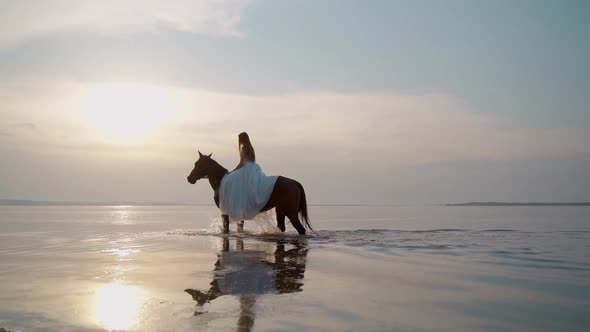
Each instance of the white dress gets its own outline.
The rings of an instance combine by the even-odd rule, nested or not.
[[[231,221],[252,220],[268,202],[273,191],[278,176],[268,176],[264,174],[260,166],[254,162],[246,162],[242,167],[224,176],[221,182],[219,192],[219,206],[223,214],[228,215]]]

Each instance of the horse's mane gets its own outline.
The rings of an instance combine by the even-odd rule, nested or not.
[[[217,168],[219,171],[223,171],[223,175],[224,174],[228,172],[228,170],[215,160],[209,156],[206,156],[207,159],[209,159],[213,167]]]

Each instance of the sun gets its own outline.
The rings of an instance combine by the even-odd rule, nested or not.
[[[83,109],[87,121],[107,138],[116,141],[127,141],[133,139],[143,138],[162,124],[174,107],[172,95],[164,88],[155,86],[133,83],[111,83],[92,86],[85,94]]]

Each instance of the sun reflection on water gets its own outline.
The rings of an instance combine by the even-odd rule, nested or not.
[[[122,206],[114,209],[111,213],[111,219],[113,224],[122,225],[134,224],[133,223],[132,217],[133,213],[128,206]]]
[[[138,287],[122,284],[118,282],[114,282],[100,286],[96,291],[94,314],[95,322],[102,327],[109,330],[128,330],[133,328],[137,323],[141,302],[141,291]]]

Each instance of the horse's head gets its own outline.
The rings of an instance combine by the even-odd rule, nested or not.
[[[195,184],[197,180],[205,178],[209,176],[211,171],[211,167],[213,163],[211,157],[212,154],[206,155],[202,154],[199,150],[199,159],[195,162],[194,167],[191,172],[187,178],[188,182],[192,184]]]

